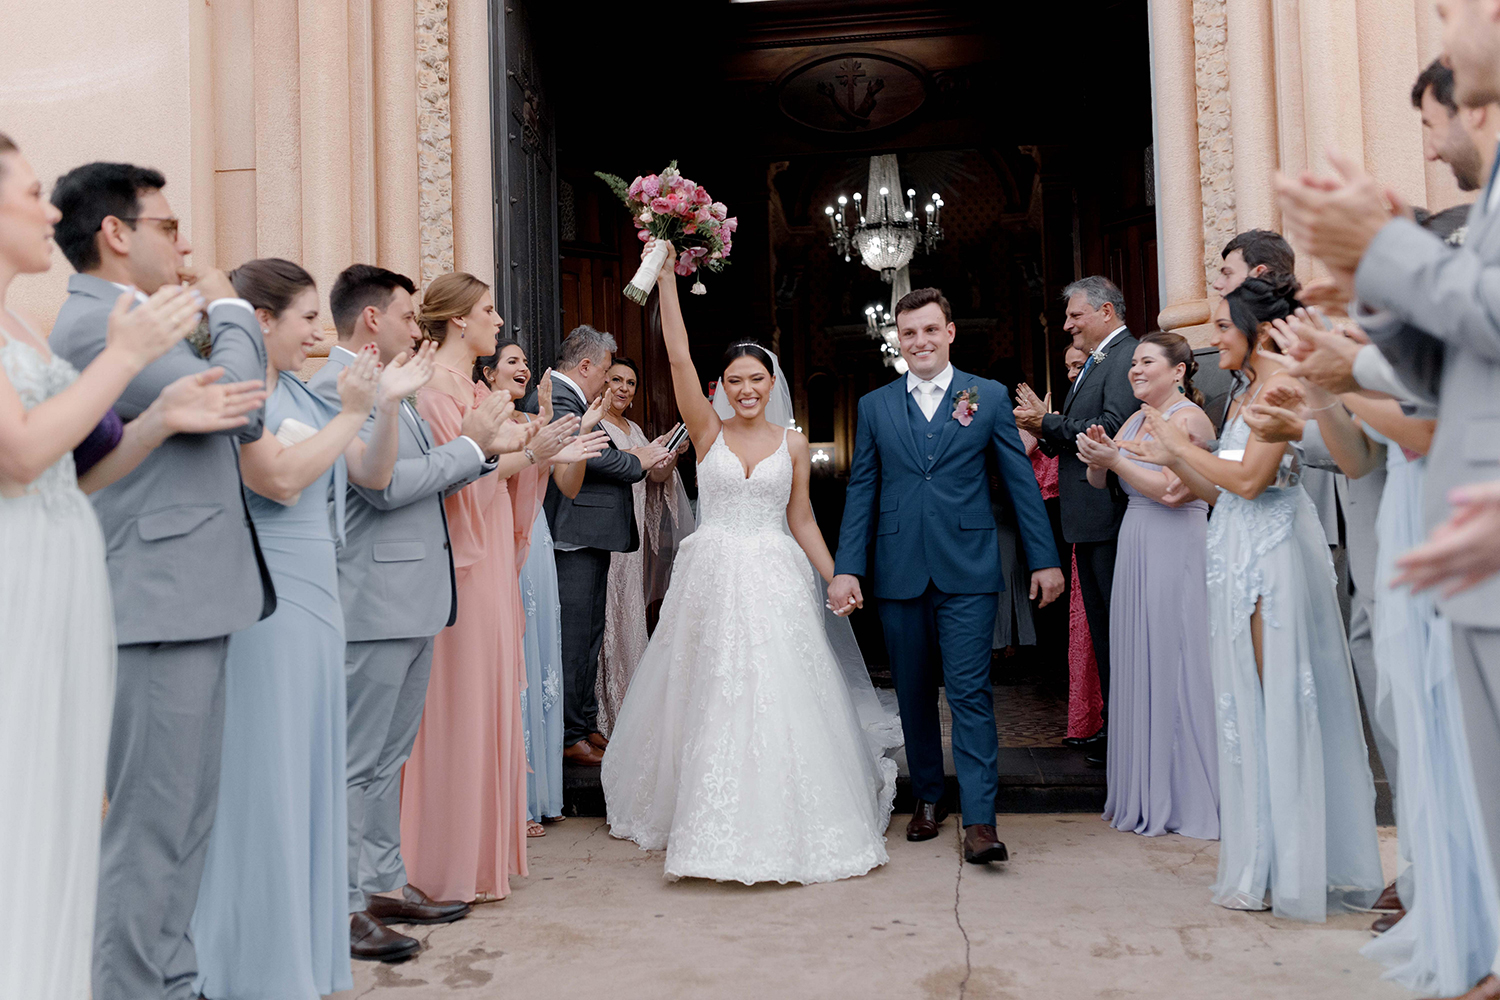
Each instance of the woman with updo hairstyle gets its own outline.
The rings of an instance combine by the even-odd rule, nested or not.
[[[1218,767],[1213,681],[1209,668],[1209,638],[1205,570],[1208,503],[1191,495],[1173,472],[1123,453],[1120,443],[1149,438],[1143,409],[1127,419],[1112,441],[1097,425],[1077,437],[1078,455],[1087,465],[1089,483],[1099,489],[1121,489],[1130,500],[1120,528],[1110,611],[1110,645],[1113,659],[1109,714],[1112,732],[1107,751],[1107,799],[1103,817],[1117,829],[1149,836],[1177,833],[1199,839],[1219,838]],[[1195,442],[1211,440],[1215,433],[1191,380],[1197,364],[1187,340],[1174,333],[1152,333],[1138,340],[1129,377],[1135,397]]]
[[[1296,310],[1295,284],[1254,278],[1230,292],[1212,313],[1220,366],[1239,376],[1216,454],[1206,451],[1156,406],[1142,405],[1145,436],[1118,444],[1138,460],[1164,466],[1213,507],[1206,536],[1209,644],[1217,713],[1221,848],[1213,900],[1230,909],[1263,910],[1269,906],[1277,916],[1324,922],[1333,890],[1379,891],[1384,886],[1375,829],[1374,789],[1329,551],[1314,506],[1302,486],[1298,459],[1288,444],[1253,436],[1243,411],[1264,394],[1297,384],[1272,348],[1268,325]]]
[[[456,583],[456,621],[436,636],[423,719],[404,772],[401,802],[402,852],[410,884],[434,899],[490,902],[509,895],[511,875],[526,876],[527,762],[521,695],[526,686],[525,625],[518,574],[527,559],[532,528],[552,464],[580,462],[599,453],[603,434],[575,438],[580,420],[570,416],[550,423],[550,387],[545,377],[539,392],[542,412],[523,450],[498,454],[497,441],[476,442],[493,460],[494,470],[444,498]],[[514,412],[514,402],[525,395],[531,376],[523,351],[513,343],[500,350],[498,333],[503,325],[488,285],[467,273],[438,276],[424,291],[418,319],[424,341],[436,345],[433,380],[418,393],[417,407],[438,446],[460,437],[465,415],[501,391],[512,420],[525,422],[533,418]],[[476,359],[495,356],[494,388],[474,378]]]
[[[776,357],[758,344],[737,341],[726,352],[712,400],[705,394],[691,352],[670,251],[657,277],[662,325],[677,405],[698,456],[700,522],[678,551],[660,619],[630,682],[601,766],[610,834],[665,853],[666,876],[744,882],[822,882],[862,875],[889,860],[884,841],[894,796],[895,763],[880,751],[899,742],[880,707],[861,659],[845,660],[835,647],[844,618],[825,624],[826,582],[833,577],[834,561],[813,516],[808,490],[812,458],[807,440],[794,426],[789,397]]]
[[[345,647],[335,547],[341,538],[347,482],[383,490],[396,462],[399,402],[431,377],[431,348],[382,368],[372,344],[339,376],[340,408],[327,403],[297,377],[311,350],[324,336],[318,291],[310,274],[293,261],[273,258],[251,260],[228,275],[259,320],[268,358],[265,430],[260,438],[239,447],[247,507],[278,599],[275,613],[230,637],[225,680],[225,717],[217,812],[191,929],[199,961],[195,992],[226,1000],[265,996],[309,998],[350,988],[347,843]],[[358,437],[373,412],[375,429],[368,443]]]

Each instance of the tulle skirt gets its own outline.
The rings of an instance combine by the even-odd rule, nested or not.
[[[823,600],[797,542],[778,530],[740,535],[716,526],[700,527],[680,548],[658,627],[628,689],[602,769],[611,833],[649,850],[666,850],[666,875],[745,882],[824,882],[863,874],[888,860],[884,839],[895,792],[896,764],[882,753],[884,740],[863,726],[824,627]]]

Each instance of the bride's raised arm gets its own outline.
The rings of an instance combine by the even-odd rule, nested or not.
[[[664,340],[670,362],[676,403],[698,456],[705,456],[718,435],[721,423],[710,402],[703,392],[698,374],[693,363],[677,290],[677,277],[673,269],[677,253],[672,249],[658,276],[659,304]],[[655,241],[645,246],[648,254]]]

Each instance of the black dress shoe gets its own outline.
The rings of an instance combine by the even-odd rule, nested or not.
[[[938,804],[918,800],[912,818],[907,825],[906,836],[908,841],[919,842],[933,839],[939,835],[939,827],[948,814],[948,809]]]
[[[1107,764],[1107,759],[1105,748],[1101,746],[1097,752],[1090,752],[1086,754],[1084,758],[1086,765],[1093,768],[1104,768]]]
[[[367,896],[367,913],[384,923],[427,924],[442,924],[458,920],[468,915],[471,910],[470,904],[460,901],[434,901],[420,890],[408,884],[404,889],[402,900],[376,894]]]
[[[995,827],[991,825],[977,824],[965,828],[964,845],[964,857],[966,862],[974,864],[987,864],[993,862],[1003,862],[1008,860],[1008,853],[1004,844],[998,840]]]
[[[350,942],[352,958],[367,961],[399,962],[411,958],[421,950],[420,942],[387,927],[369,913],[364,911],[351,914]]]
[[[1103,745],[1107,738],[1107,726],[1103,726],[1094,734],[1087,737],[1067,737],[1062,740],[1063,745],[1076,748],[1091,748]]]

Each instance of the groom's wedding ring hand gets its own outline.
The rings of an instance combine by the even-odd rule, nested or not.
[[[840,616],[846,616],[857,608],[862,608],[864,601],[858,577],[851,574],[838,574],[833,577],[828,586],[828,596],[827,607]]]

